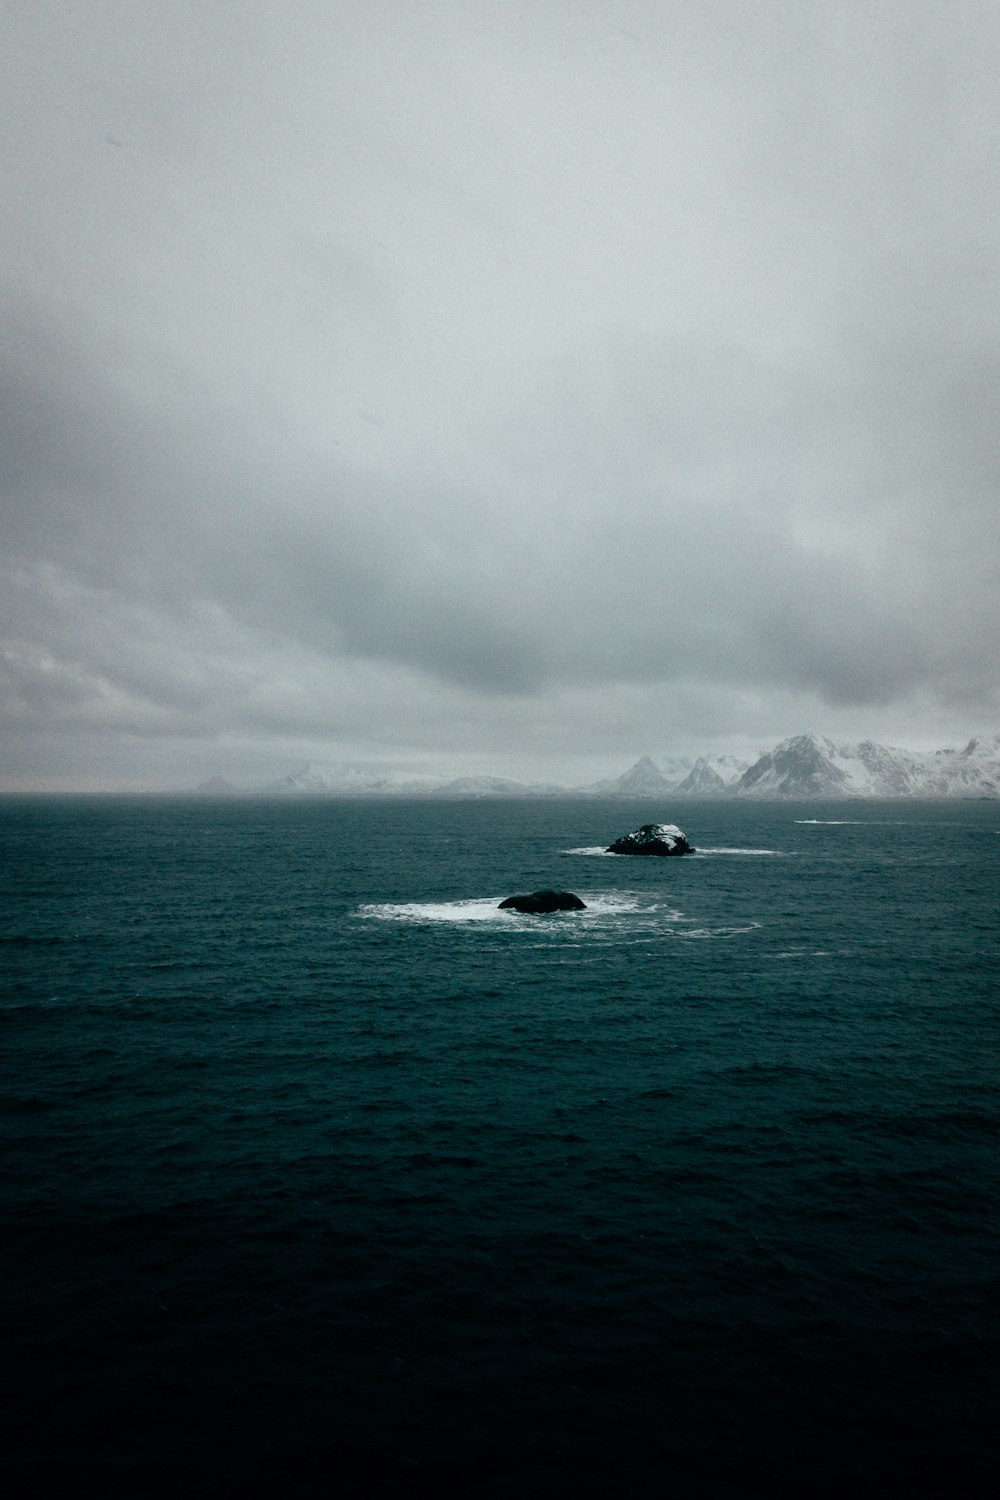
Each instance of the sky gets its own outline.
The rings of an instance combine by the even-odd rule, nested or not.
[[[247,786],[311,763],[349,761],[572,781],[619,773],[642,754],[757,753],[800,731],[927,749],[1000,730],[1000,420],[1000,6],[982,0],[316,0],[0,0],[0,317],[0,790],[182,788],[217,774]]]

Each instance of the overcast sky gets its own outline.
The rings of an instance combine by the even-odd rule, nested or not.
[[[0,0],[2,286],[0,787],[186,786],[218,772],[239,783],[342,759],[571,779],[619,773],[642,753],[764,749],[800,730],[927,748],[999,729],[1000,9],[992,0],[188,0]]]

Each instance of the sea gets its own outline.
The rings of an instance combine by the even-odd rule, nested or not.
[[[1000,1476],[1000,802],[484,801],[11,796],[0,801],[0,947],[2,1342],[0,1481],[7,1494],[308,1496],[993,1496]],[[678,822],[697,853],[670,859],[607,855],[611,840],[648,821]],[[503,897],[544,887],[574,890],[587,908],[534,917],[497,909]]]

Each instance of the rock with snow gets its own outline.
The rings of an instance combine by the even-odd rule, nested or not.
[[[498,909],[509,909],[528,914],[544,914],[557,911],[586,909],[586,904],[572,892],[545,889],[528,894],[508,897],[499,903]]]
[[[696,852],[679,828],[672,824],[646,824],[618,839],[606,849],[608,853],[644,856],[671,856]]]

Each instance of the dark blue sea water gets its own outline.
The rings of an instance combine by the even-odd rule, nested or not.
[[[69,1494],[860,1495],[987,1494],[998,1477],[1000,1146],[1000,804],[699,804],[11,799],[0,802],[4,1341],[0,1480]],[[679,821],[700,854],[666,861],[602,856],[602,845],[650,819]],[[589,909],[534,919],[495,910],[502,896],[546,884],[578,891]]]

